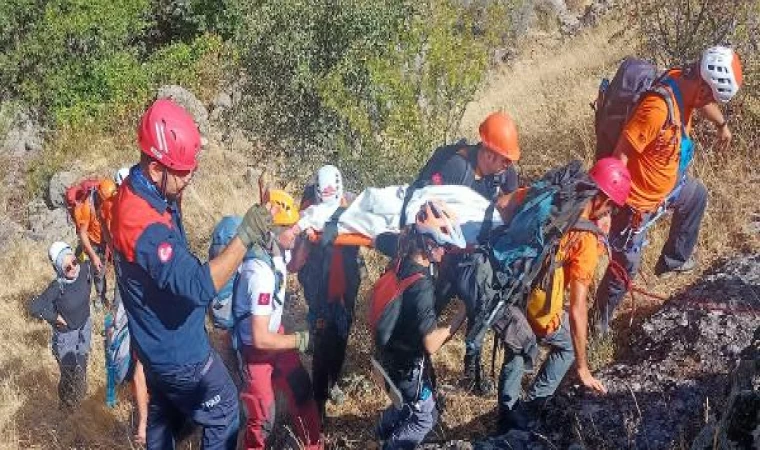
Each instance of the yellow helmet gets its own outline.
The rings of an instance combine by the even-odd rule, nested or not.
[[[280,226],[293,226],[299,219],[299,213],[296,207],[295,202],[292,196],[283,190],[275,189],[269,191],[269,202],[274,205],[280,208],[273,216],[273,224]]]

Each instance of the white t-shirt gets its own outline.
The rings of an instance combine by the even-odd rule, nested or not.
[[[275,274],[267,262],[257,259],[253,259],[243,262],[238,270],[239,278],[234,295],[236,300],[243,299],[234,303],[234,316],[239,317],[250,314],[238,324],[238,336],[243,344],[252,346],[251,331],[251,316],[269,316],[269,332],[277,333],[280,327],[284,303],[286,296],[286,260],[290,258],[287,251],[285,257],[279,256],[272,259],[276,271],[280,273],[281,278],[279,291],[275,292],[276,281]]]

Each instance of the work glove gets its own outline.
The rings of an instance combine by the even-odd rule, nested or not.
[[[308,331],[299,331],[295,332],[296,340],[296,346],[298,351],[303,354],[309,354],[313,353],[314,344]]]
[[[264,248],[270,248],[271,242],[271,235],[270,231],[272,226],[272,220],[271,215],[264,206],[258,205],[253,205],[247,212],[237,230],[237,235],[248,249],[257,244]]]

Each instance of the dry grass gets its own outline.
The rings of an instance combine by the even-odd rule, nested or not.
[[[104,380],[102,338],[95,334],[90,365],[89,396],[82,410],[72,415],[58,410],[56,387],[58,371],[49,349],[50,328],[29,318],[24,311],[28,299],[43,288],[53,275],[45,258],[45,244],[21,240],[0,257],[0,268],[6,276],[0,295],[0,379],[0,447],[9,449],[44,448],[130,448],[130,413],[127,401],[111,412],[104,407]],[[468,108],[461,125],[462,134],[474,138],[479,121],[492,110],[501,109],[511,112],[520,124],[523,153],[522,171],[532,177],[573,157],[590,161],[593,151],[591,109],[587,106],[595,94],[599,77],[611,74],[620,58],[634,48],[627,33],[613,38],[620,27],[604,26],[565,44],[545,38],[535,44],[512,66],[493,72],[478,98]],[[742,229],[750,212],[757,210],[755,198],[757,189],[747,188],[750,174],[741,157],[746,149],[736,149],[724,157],[699,156],[694,171],[710,188],[711,204],[700,241],[700,259],[703,264],[738,249],[758,249],[758,241]],[[183,204],[190,240],[198,255],[204,255],[211,226],[224,214],[241,213],[259,198],[256,189],[244,180],[245,167],[279,163],[247,156],[264,154],[245,145],[232,151],[213,146],[203,156],[202,167]],[[366,448],[378,411],[387,403],[376,387],[366,384],[371,343],[364,323],[363,300],[357,309],[358,320],[351,337],[347,370],[349,399],[342,407],[329,406],[331,440],[342,440],[349,448]],[[448,396],[448,409],[443,418],[443,434],[438,437],[459,438],[487,434],[495,401],[481,399],[455,391]],[[136,156],[126,130],[124,136],[85,142],[72,136],[59,144],[64,155],[98,155],[87,166],[87,173],[109,173],[112,169]],[[434,358],[441,384],[455,384],[460,374],[463,351],[462,339],[457,339]],[[663,244],[665,223],[653,232],[643,271],[651,274],[656,249]],[[696,278],[697,274],[665,284],[655,283],[649,288],[663,294],[671,294]],[[595,366],[614,358],[614,349],[603,343],[595,353]],[[381,259],[373,258],[369,279],[375,280],[383,264]],[[129,398],[127,391],[121,391],[121,399]]]

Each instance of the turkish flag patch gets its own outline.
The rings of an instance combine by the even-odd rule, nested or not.
[[[443,178],[441,174],[437,172],[433,174],[431,178],[432,184],[436,185],[440,185],[443,184]]]
[[[168,242],[164,242],[158,245],[157,254],[159,259],[162,263],[166,263],[172,258],[173,254],[173,248]]]
[[[263,306],[269,305],[271,300],[271,294],[269,293],[260,293],[260,294],[258,298],[258,305]]]

